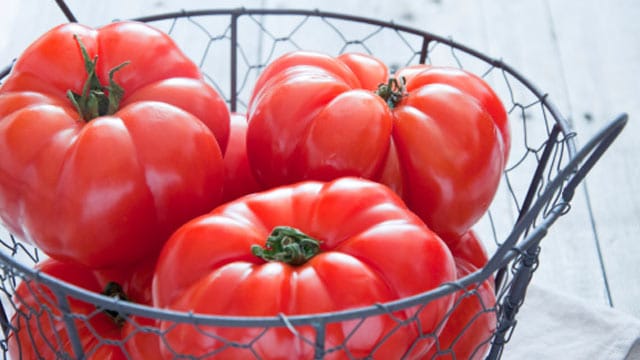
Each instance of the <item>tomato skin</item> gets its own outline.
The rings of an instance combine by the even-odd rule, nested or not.
[[[110,283],[115,283],[119,285],[126,296],[128,301],[138,304],[150,306],[152,305],[151,285],[157,257],[156,255],[147,260],[135,265],[129,267],[107,268],[94,270],[94,274],[98,282],[100,288],[103,289]]]
[[[468,262],[477,268],[482,268],[487,264],[489,257],[485,247],[475,230],[469,230],[459,240],[454,247],[449,247],[455,258],[461,258]]]
[[[52,29],[31,45],[16,62],[11,73],[0,89],[0,217],[10,231],[22,239],[37,246],[50,256],[59,260],[76,262],[94,268],[128,266],[157,253],[168,236],[186,220],[208,211],[221,202],[224,175],[222,152],[228,140],[229,115],[220,96],[204,82],[197,66],[184,55],[167,35],[144,24],[133,22],[116,22],[96,30],[79,24],[65,24]],[[67,98],[67,90],[80,93],[87,75],[75,34],[81,39],[90,57],[97,56],[96,71],[101,84],[108,84],[109,71],[126,60],[131,62],[116,72],[114,78],[125,90],[119,110],[112,115],[100,116],[85,123]]]
[[[448,243],[454,242],[481,218],[488,208],[498,187],[504,165],[497,131],[490,117],[471,97],[448,85],[435,84],[424,86],[414,90],[395,111],[394,138],[397,148],[407,194],[403,197],[410,207]]]
[[[328,153],[325,159],[316,159],[314,149],[319,143],[306,134],[315,115],[330,102],[349,89],[348,85],[343,80],[335,78],[333,74],[325,71],[310,79],[304,68],[287,73],[286,83],[270,86],[269,90],[253,111],[249,113],[249,127],[247,131],[247,150],[250,162],[258,181],[264,186],[268,188],[304,180],[305,173],[316,170],[307,168],[306,163],[322,164],[323,171],[329,173],[326,177],[315,180],[328,180],[336,176],[357,175],[359,171],[371,170],[374,174],[362,174],[373,176],[383,164],[380,158],[375,163],[367,162],[366,169],[352,170],[349,161],[355,160],[359,163],[353,167],[358,168],[362,162],[352,158],[332,156]],[[332,130],[332,137],[325,140],[324,144],[344,147],[346,151],[353,153],[358,152],[349,137]],[[367,97],[362,91],[355,102],[360,109],[366,109],[371,106],[381,108],[383,103],[371,93]],[[379,127],[375,124],[349,123],[344,124],[355,127],[356,132],[364,127],[377,133],[384,131],[384,127]],[[372,144],[378,153],[385,154],[388,146],[386,143]],[[367,119],[363,113],[358,119]],[[322,136],[324,128],[317,129]],[[387,117],[386,122],[390,123],[391,119]],[[300,98],[300,94],[307,95]]]
[[[213,132],[222,153],[226,151],[227,145],[229,141],[230,123],[230,113],[223,98],[210,86],[200,79],[174,77],[155,82],[138,89],[123,100],[122,105],[125,106],[131,103],[141,101],[157,101],[173,105],[192,114],[201,121]]]
[[[423,359],[471,359],[478,360],[483,359],[491,343],[490,342],[497,325],[496,313],[493,309],[496,303],[494,277],[491,276],[479,285],[470,285],[466,290],[474,292],[467,294],[460,292],[455,294],[454,308],[438,337],[438,343],[430,349],[428,355]],[[485,266],[488,261],[488,254],[480,238],[474,230],[468,230],[451,250],[455,260],[458,279],[466,276]]]
[[[332,61],[330,57],[321,53],[305,51],[286,53],[271,63],[264,69],[254,85],[254,92],[249,101],[248,111],[251,112],[255,101],[259,99],[262,93],[268,89],[271,84],[284,78],[288,77],[290,73],[296,73],[292,70],[301,63],[312,67],[320,67],[325,71],[327,76],[344,81],[348,87],[358,88],[361,86],[361,82],[346,63]]]
[[[343,178],[327,183],[309,181],[281,187],[244,197],[216,208],[210,213],[190,221],[175,232],[160,253],[153,282],[153,305],[163,309],[185,310],[208,314],[258,316],[293,315],[337,311],[398,299],[431,289],[455,277],[453,258],[443,241],[420,221],[390,189],[379,184],[358,178]],[[320,241],[321,252],[304,264],[295,266],[279,262],[267,262],[250,253],[251,244],[264,245],[267,237],[273,228],[282,225],[291,226]],[[160,350],[165,357],[170,357],[170,351],[162,348],[168,346],[177,352],[196,355],[222,348],[224,344],[201,333],[202,329],[232,341],[248,342],[265,329],[196,327],[160,322],[161,329],[169,329]],[[327,348],[339,345],[352,330],[357,329],[345,344],[352,356],[360,357],[370,353],[387,332],[398,324],[388,316],[371,317],[360,325],[358,320],[328,325],[325,333]],[[252,350],[264,357],[279,359],[313,358],[314,348],[285,328],[268,329],[252,346]],[[417,327],[410,325],[398,329],[374,353],[381,358],[401,358],[419,335]],[[433,331],[452,302],[449,296],[428,304],[418,316],[423,333]],[[232,347],[221,351],[215,358],[254,358],[251,350]],[[414,348],[413,358],[423,354],[431,343],[427,339]],[[315,336],[311,327],[297,327],[302,336],[312,340]],[[326,354],[329,359],[340,359],[348,357],[344,349]],[[411,316],[412,308],[394,313],[399,319]]]
[[[306,180],[328,181],[342,176],[357,176],[383,183],[395,190],[416,214],[447,242],[453,244],[485,213],[496,192],[505,163],[507,137],[503,139],[502,130],[508,135],[505,111],[497,96],[484,96],[491,90],[481,79],[462,70],[450,71],[455,80],[437,81],[449,74],[425,65],[397,72],[407,78],[406,92],[392,107],[372,91],[373,84],[387,83],[385,70],[379,61],[365,55],[344,54],[337,58],[306,52],[294,52],[277,59],[268,66],[258,80],[248,108],[247,153],[258,181],[266,188]],[[495,120],[489,106],[498,114],[505,117]],[[433,72],[439,76],[426,76]],[[465,81],[473,84],[464,87]]]
[[[224,185],[223,202],[227,202],[248,194],[262,190],[262,188],[256,181],[249,163],[246,150],[246,141],[247,121],[245,116],[234,112],[231,117],[229,145],[224,155],[225,180]]]
[[[74,354],[69,336],[54,294],[48,286],[34,282],[22,282],[17,288],[12,301],[16,305],[16,312],[11,320],[11,325],[17,329],[10,334],[8,341],[8,349],[12,359],[51,359],[56,358],[56,351],[63,351],[70,355]],[[77,315],[74,321],[83,350],[88,359],[110,359],[114,360],[125,359],[124,355],[118,346],[101,343],[94,333],[103,338],[115,341],[121,339],[119,326],[109,317],[105,313],[97,311],[95,306],[69,297],[69,304],[71,312]],[[80,265],[60,262],[52,259],[48,259],[37,265],[38,270],[86,290],[100,293],[102,290],[91,270]],[[57,347],[52,350],[51,346]]]
[[[431,84],[445,84],[454,87],[463,92],[470,95],[488,112],[499,131],[502,145],[505,163],[508,158],[511,145],[511,137],[507,113],[498,96],[486,82],[475,74],[457,68],[449,67],[440,67],[421,64],[404,67],[396,73],[396,77],[404,77],[407,82],[407,88],[412,89]]]
[[[429,352],[423,359],[461,359],[478,360],[483,359],[491,343],[491,339],[496,328],[496,314],[494,308],[496,301],[492,277],[479,285],[470,285],[466,290],[474,293],[457,292],[454,307],[438,338],[437,344],[430,348]],[[457,272],[457,276],[461,278],[474,272],[479,269],[462,258],[455,258]]]
[[[389,71],[386,65],[377,58],[359,53],[343,53],[336,58],[346,65],[355,74],[359,81],[362,89],[373,91],[377,90],[378,86],[385,83],[389,77]]]
[[[137,316],[129,316],[122,329],[122,336],[127,357],[127,359],[137,360],[152,359],[156,359],[158,355],[159,344],[161,340],[161,336],[154,332],[153,330],[157,329],[155,319],[145,318]]]

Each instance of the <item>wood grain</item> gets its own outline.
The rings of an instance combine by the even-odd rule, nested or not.
[[[534,282],[584,299],[594,304],[609,303],[609,295],[615,308],[640,317],[640,306],[636,299],[640,296],[640,267],[636,266],[640,253],[637,235],[640,231],[640,160],[636,139],[640,131],[634,116],[640,112],[640,50],[636,37],[640,30],[640,4],[632,0],[617,0],[604,3],[594,0],[574,1],[530,0],[526,1],[492,0],[399,0],[392,2],[355,0],[298,2],[289,0],[218,1],[214,2],[165,0],[118,1],[100,1],[67,0],[68,5],[82,23],[97,26],[114,20],[185,9],[251,7],[322,9],[392,21],[446,36],[496,58],[502,59],[543,89],[566,117],[570,119],[578,135],[578,144],[583,144],[618,113],[625,111],[631,113],[631,121],[619,139],[588,176],[586,184],[576,195],[571,211],[556,224],[544,240],[540,266],[534,278]],[[53,0],[3,0],[0,15],[0,67],[7,65],[44,31],[66,20]],[[277,29],[290,29],[291,23],[273,24],[256,17],[245,35],[247,43],[255,42],[255,47],[245,47],[246,68],[261,63],[277,35]],[[508,199],[498,198],[495,207],[496,218],[504,218],[506,225],[514,220],[515,212]],[[219,89],[228,89],[228,78],[223,76],[225,68],[219,68],[211,75],[219,80]],[[187,52],[196,59],[202,59],[204,48],[188,45]],[[176,29],[176,36],[184,37],[184,43],[189,44],[189,28]],[[257,35],[262,25],[274,30],[271,38]],[[220,56],[229,56],[222,48],[211,50]],[[499,82],[496,74],[490,74],[487,80]],[[484,221],[480,226],[483,232],[491,231]],[[521,124],[514,124],[514,132],[522,131]],[[203,42],[194,36],[192,44]],[[214,34],[224,33],[224,29],[217,29]],[[306,41],[304,35],[296,41]]]

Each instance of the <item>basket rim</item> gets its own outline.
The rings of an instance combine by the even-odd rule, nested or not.
[[[535,84],[514,68],[499,58],[495,58],[455,40],[451,37],[447,37],[428,31],[397,23],[364,16],[322,10],[318,8],[314,9],[288,8],[284,9],[266,8],[252,8],[239,7],[235,8],[183,10],[136,17],[128,19],[132,21],[149,22],[181,18],[208,16],[219,16],[226,15],[231,16],[232,20],[242,16],[263,15],[285,16],[292,15],[314,17],[320,17],[364,23],[394,29],[401,32],[410,33],[422,37],[427,41],[436,41],[444,44],[478,58],[495,67],[500,68],[513,76],[539,99],[542,105],[547,108],[564,135],[570,135],[573,131],[572,126],[552,101],[548,100],[548,94],[541,91]],[[568,139],[568,149],[572,158],[576,150],[575,144],[572,139]]]
[[[475,272],[454,281],[445,283],[425,292],[383,303],[337,311],[299,315],[255,316],[237,316],[217,315],[162,309],[146,305],[127,302],[89,291],[61,280],[18,262],[4,252],[0,252],[0,262],[2,267],[9,266],[16,272],[50,286],[57,296],[70,296],[107,309],[142,317],[204,325],[243,327],[263,327],[309,325],[319,328],[329,323],[380,315],[419,306],[474,284],[479,284],[486,280],[494,272],[511,261],[526,248],[537,241],[540,234],[535,232],[516,242],[525,229],[519,229],[517,224],[503,244],[508,244],[509,248],[501,246],[491,257],[488,264]],[[211,16],[231,16],[232,23],[242,16],[261,15],[287,15],[320,17],[371,24],[419,36],[425,41],[436,41],[473,56],[511,75],[529,90],[549,112],[564,135],[570,163],[575,158],[576,146],[571,125],[549,98],[547,93],[543,93],[536,85],[515,69],[500,59],[494,58],[454,40],[420,29],[374,18],[322,10],[253,8],[238,8],[187,10],[135,17],[127,20],[134,21],[149,22],[181,18]],[[535,227],[545,228],[562,214],[562,209],[553,209],[548,216]],[[0,81],[10,74],[13,63],[0,70]],[[543,196],[535,202],[544,200]]]

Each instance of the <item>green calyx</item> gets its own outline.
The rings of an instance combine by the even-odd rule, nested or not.
[[[102,293],[105,296],[121,300],[128,301],[128,299],[122,287],[118,283],[114,282],[109,282],[105,287]],[[110,318],[119,326],[123,326],[127,317],[117,311],[106,309],[102,311]]]
[[[390,78],[386,84],[383,83],[379,85],[378,84],[378,88],[375,92],[375,94],[381,97],[387,104],[391,109],[395,108],[406,95],[406,91],[405,86],[406,82],[404,77],[398,78]]]
[[[109,83],[106,87],[101,84],[96,72],[97,56],[92,59],[89,56],[85,46],[77,35],[74,35],[82,54],[85,65],[85,69],[88,76],[86,81],[80,94],[75,93],[70,90],[67,91],[67,96],[83,119],[87,122],[97,117],[114,114],[119,108],[120,102],[124,94],[124,89],[115,82],[113,78],[115,73],[130,62],[124,62],[110,70],[109,75]]]
[[[297,229],[286,226],[278,226],[273,229],[267,240],[264,248],[258,245],[253,245],[251,248],[252,253],[266,261],[277,261],[297,266],[305,263],[320,252],[320,242],[303,233]]]

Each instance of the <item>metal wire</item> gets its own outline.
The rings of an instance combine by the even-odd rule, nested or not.
[[[493,336],[484,342],[492,346],[487,358],[498,360],[515,327],[518,309],[525,300],[526,288],[537,267],[541,241],[557,219],[568,212],[574,190],[624,127],[626,116],[621,116],[578,151],[573,140],[575,133],[547,96],[522,75],[508,65],[447,38],[412,28],[378,20],[321,11],[252,9],[239,8],[177,12],[143,17],[134,20],[148,22],[170,34],[191,58],[199,64],[206,78],[226,99],[232,111],[245,111],[252,83],[267,64],[286,51],[293,49],[318,50],[336,55],[355,49],[373,54],[393,68],[418,63],[426,63],[458,67],[478,74],[492,85],[508,109],[514,139],[510,161],[504,173],[501,190],[503,198],[510,199],[514,215],[513,220],[505,222],[501,211],[493,204],[485,219],[492,226],[490,236],[498,247],[487,265],[474,273],[425,293],[387,303],[329,313],[291,316],[255,317],[221,316],[163,310],[112,299],[70,284],[33,269],[33,265],[41,260],[38,250],[0,233],[0,255],[2,303],[0,318],[4,334],[0,344],[6,352],[9,337],[29,337],[33,344],[47,328],[62,321],[66,330],[47,344],[60,357],[80,357],[114,344],[124,349],[122,341],[99,337],[91,325],[104,309],[129,315],[125,319],[135,333],[164,339],[180,329],[190,329],[210,338],[215,345],[203,358],[232,349],[241,350],[255,358],[261,358],[256,344],[273,332],[285,331],[297,338],[310,355],[317,359],[338,354],[347,358],[361,358],[349,350],[349,343],[363,332],[371,318],[394,324],[393,330],[383,336],[371,355],[395,334],[409,328],[421,328],[419,315],[433,301],[453,293],[481,301],[477,291],[482,283],[495,276],[497,304],[482,304],[483,309],[474,319],[489,313],[497,317],[498,323]],[[435,342],[436,356],[451,353],[451,349],[439,343],[437,334],[426,332],[417,337],[407,353],[430,341]],[[333,327],[346,323],[353,325],[341,343],[334,343],[326,335]],[[242,328],[256,335],[249,341],[240,341],[221,330],[226,328]],[[90,330],[97,339],[95,346],[88,350],[83,347],[82,337]],[[79,301],[94,305],[94,309],[85,313],[71,311],[73,304]],[[70,21],[77,21],[62,0],[56,0]],[[26,284],[29,290],[26,296],[17,294],[19,284]],[[164,341],[167,352],[186,357]],[[1,73],[0,80],[9,74],[10,65]],[[35,298],[41,302],[36,308],[28,301]],[[256,55],[254,43],[263,44]],[[35,321],[39,325],[34,329],[30,325]]]

